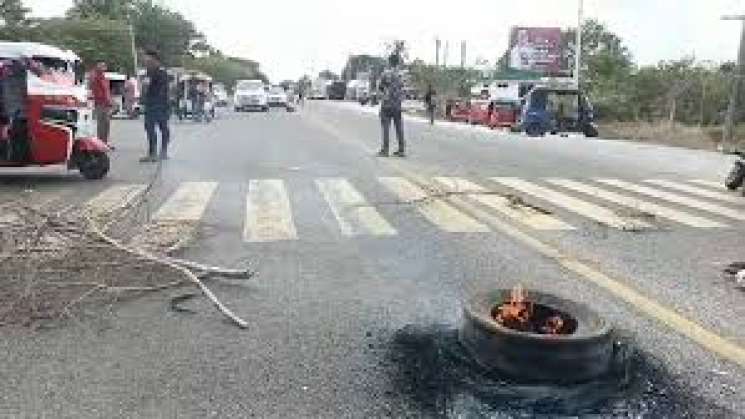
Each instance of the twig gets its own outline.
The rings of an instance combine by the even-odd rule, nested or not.
[[[129,254],[135,255],[145,259],[157,262],[181,273],[190,281],[199,287],[202,292],[216,307],[221,312],[232,321],[240,328],[248,328],[248,323],[233,313],[219,301],[212,291],[207,288],[197,276],[190,270],[184,266],[168,259],[159,257],[143,250],[130,248],[122,244],[118,241],[102,232],[90,219],[86,217],[89,225],[93,231],[100,239],[116,248]]]

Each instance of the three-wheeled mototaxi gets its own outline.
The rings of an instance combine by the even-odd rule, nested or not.
[[[108,146],[93,135],[94,127],[91,108],[88,103],[79,58],[72,52],[37,43],[0,42],[0,166],[7,167],[42,166],[64,164],[71,170],[77,169],[86,179],[101,179],[108,173],[110,166]]]

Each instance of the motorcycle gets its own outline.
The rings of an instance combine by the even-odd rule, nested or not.
[[[78,76],[80,61],[74,53],[41,44],[17,42],[1,42],[0,47],[0,167],[21,167],[66,164],[69,170],[77,169],[87,179],[102,179],[110,170],[109,147],[99,139],[93,136],[93,119],[82,78]]]
[[[730,153],[739,157],[725,179],[725,187],[730,190],[735,190],[741,186],[745,180],[745,152],[737,151]],[[745,194],[745,191],[742,192]]]

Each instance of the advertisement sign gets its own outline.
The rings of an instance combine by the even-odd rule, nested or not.
[[[509,65],[511,69],[536,72],[544,75],[559,74],[562,70],[561,28],[512,27],[509,44]]]

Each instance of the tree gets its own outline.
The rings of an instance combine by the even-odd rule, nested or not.
[[[107,18],[113,20],[123,20],[127,18],[130,12],[134,11],[138,7],[146,2],[139,0],[74,0],[73,5],[67,12],[68,17],[81,19],[92,18]]]
[[[220,52],[215,54],[201,57],[188,57],[184,63],[186,68],[190,69],[199,70],[212,76],[215,81],[224,83],[228,87],[232,88],[237,80],[246,79],[259,79],[267,83],[269,79],[261,72],[257,63],[251,60],[223,56]]]
[[[192,55],[191,47],[205,38],[196,29],[192,22],[184,18],[181,14],[150,3],[139,3],[133,16],[137,47],[155,49],[160,53],[162,60],[167,66],[179,66],[184,65],[184,57]]]
[[[342,77],[346,80],[358,79],[359,73],[369,73],[371,79],[376,79],[382,72],[385,66],[385,60],[381,57],[365,54],[359,55],[350,55],[342,71]]]
[[[102,18],[76,19],[54,18],[39,21],[30,34],[29,39],[34,41],[48,44],[75,51],[81,58],[84,64],[89,65],[98,60],[105,60],[113,71],[133,73],[133,66],[129,34],[126,26],[123,22]]]
[[[385,47],[387,56],[393,55],[397,55],[399,57],[402,64],[407,62],[409,58],[408,49],[407,45],[405,40],[397,39],[385,44],[387,45]]]
[[[0,0],[0,19],[3,19],[0,23],[0,39],[15,41],[23,40],[28,29],[29,20],[27,16],[29,12],[28,8],[23,6],[21,0]]]

